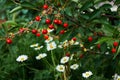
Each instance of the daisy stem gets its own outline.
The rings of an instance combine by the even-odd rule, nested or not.
[[[53,68],[53,66],[45,59],[43,59],[49,66]]]
[[[54,68],[56,66],[53,53],[51,49],[51,56]]]
[[[25,73],[24,64],[23,62],[23,67],[22,65],[23,68],[23,72],[22,70],[23,74],[23,80],[25,80]]]
[[[56,66],[53,53],[51,49],[51,56],[53,64],[53,68],[54,67]],[[55,68],[54,70],[54,75],[55,75]],[[55,76],[53,77],[55,77],[55,80],[57,80]]]
[[[63,74],[64,74],[64,80],[67,80],[66,74],[66,70]]]

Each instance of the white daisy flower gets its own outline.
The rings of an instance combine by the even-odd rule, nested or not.
[[[66,57],[61,58],[60,63],[64,64],[68,62],[69,61],[69,57],[65,56]]]
[[[113,80],[117,80],[118,76],[118,74],[116,72],[114,76],[112,76],[113,78]]]
[[[85,78],[91,77],[90,76],[94,74],[90,71],[86,71],[88,72],[82,73],[82,76]]]
[[[44,41],[47,43],[48,43],[53,40],[53,37],[48,36],[50,37]]]
[[[50,28],[47,29],[48,33],[55,31],[53,30],[55,29],[48,29]]]
[[[46,53],[42,53],[37,56],[36,57],[37,60],[39,60],[47,56],[47,54]]]
[[[38,47],[39,44],[38,43],[30,45],[31,49],[33,47]]]
[[[75,45],[79,45],[79,42],[76,41],[74,44]]]
[[[58,45],[59,48],[63,48],[62,45]]]
[[[120,75],[119,77],[118,75],[116,80],[120,80]]]
[[[69,41],[70,45],[74,45],[74,42],[76,41],[71,40]]]
[[[43,48],[43,46],[39,46],[33,49],[37,50],[41,50],[39,49]]]
[[[27,60],[28,58],[28,56],[26,55],[21,55],[15,60],[18,62],[22,62]]]
[[[120,74],[119,76],[116,72],[112,77],[113,77],[113,80],[120,80]]]
[[[62,43],[63,47],[65,47],[69,46],[69,44],[68,40],[66,40]]]
[[[75,70],[80,66],[78,64],[74,64],[70,66],[71,69]]]
[[[47,43],[47,49],[48,51],[56,49],[57,46],[55,42],[49,42],[51,43]]]
[[[57,65],[56,70],[60,72],[64,72],[65,70],[65,66],[63,65]]]
[[[112,12],[116,12],[118,8],[118,6],[117,5],[113,5],[110,9]]]

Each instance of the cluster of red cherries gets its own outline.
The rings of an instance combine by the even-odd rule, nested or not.
[[[58,19],[54,19],[53,22],[54,24],[59,25],[63,25],[64,28],[67,28],[68,28],[69,24],[67,22],[63,23],[62,20]],[[53,24],[51,24],[52,22],[48,17],[45,21],[45,22],[48,26],[49,29],[54,29],[55,28]],[[31,30],[32,34],[37,35],[35,36],[40,37],[41,33],[36,29],[33,29]],[[43,34],[45,39],[48,39],[50,37],[46,34],[48,33],[47,29],[43,29],[42,31],[42,35]],[[114,42],[113,45],[114,46],[111,50],[112,53],[116,53],[116,47],[119,45],[118,42]],[[12,43],[12,39],[11,38],[7,38],[6,41],[7,44],[11,44]],[[40,16],[36,16],[35,19],[35,21],[39,21],[37,22],[41,21],[41,17]],[[46,10],[50,7],[46,4],[44,4],[43,7],[44,10]],[[90,35],[88,38],[89,43],[90,42],[94,41],[93,40],[93,39]],[[20,28],[19,32],[24,32],[25,29],[24,28]],[[62,30],[58,33],[63,34],[65,33],[65,30],[64,29]],[[100,49],[101,45],[100,47],[100,44],[97,44],[97,48]],[[73,40],[76,41],[76,39],[74,36]]]
[[[114,43],[113,41],[113,46],[114,46],[111,50],[112,53],[116,53],[116,48],[118,47],[119,43],[115,41]],[[94,41],[93,40],[93,39],[90,35],[88,38],[89,43],[90,42]],[[101,45],[100,47],[100,44],[97,44],[97,48],[100,49]]]
[[[58,19],[55,19],[53,20],[54,24],[59,25],[63,25],[64,28],[68,28],[69,24],[67,22],[63,23],[62,20]],[[51,24],[52,22],[48,17],[45,21],[46,24],[48,24],[48,28],[50,29],[54,29],[55,28],[53,24]],[[36,29],[33,29],[31,30],[32,34],[37,35],[35,36],[40,37],[41,33]],[[43,34],[45,39],[48,39],[49,37],[50,36],[46,35],[48,32],[48,30],[47,29],[43,29],[42,31],[42,35]],[[12,39],[11,38],[7,38],[6,41],[7,44],[12,44]],[[41,16],[36,16],[35,19],[35,21],[39,22],[40,20],[41,22]],[[43,7],[44,10],[46,10],[50,7],[46,4],[44,4]],[[20,28],[19,31],[21,33],[23,33],[25,30],[25,28]],[[60,34],[64,34],[65,32],[65,30],[61,30],[60,33]]]

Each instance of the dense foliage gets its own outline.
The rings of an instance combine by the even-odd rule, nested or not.
[[[0,0],[0,40],[0,80],[114,80],[119,80],[120,78],[120,38],[120,0],[63,0]]]

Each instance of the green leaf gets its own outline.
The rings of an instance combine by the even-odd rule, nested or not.
[[[107,41],[107,42],[112,40],[112,38],[110,37],[103,37],[99,39],[95,44],[101,43],[100,44]]]
[[[73,31],[69,31],[67,32],[63,35],[61,35],[61,42],[69,39],[72,32]]]
[[[115,3],[116,4],[120,4],[120,0],[116,0]]]
[[[86,10],[90,7],[94,5],[93,4],[91,1],[87,1],[81,8],[80,11]]]
[[[114,60],[120,52],[120,44],[119,46],[116,53],[113,58]]]
[[[101,6],[100,9],[109,9],[113,6],[110,4],[105,4]]]
[[[13,13],[18,11],[22,9],[22,8],[23,7],[19,6],[17,7],[16,7],[9,12],[12,13]]]
[[[5,42],[0,41],[0,45],[1,43],[0,48],[1,50],[5,44]]]
[[[65,11],[66,14],[70,16],[72,16],[72,13],[71,8],[66,8]]]
[[[91,22],[96,23],[107,24],[109,24],[106,20],[102,19],[95,19]]]
[[[90,20],[95,18],[99,16],[100,16],[101,12],[101,10],[97,10],[93,12],[90,18]]]
[[[112,26],[108,24],[104,24],[103,26],[102,24],[102,29],[104,33],[108,36],[113,36],[114,28],[113,26],[112,28]]]
[[[71,0],[74,2],[78,3],[78,0]]]
[[[87,20],[90,18],[89,15],[85,14],[82,14],[79,16]]]
[[[25,2],[21,3],[21,6],[25,8],[37,10],[36,6],[35,5],[28,2]]]
[[[2,23],[7,26],[10,25],[16,25],[18,24],[14,21],[8,20],[10,21],[6,21],[5,23]]]

